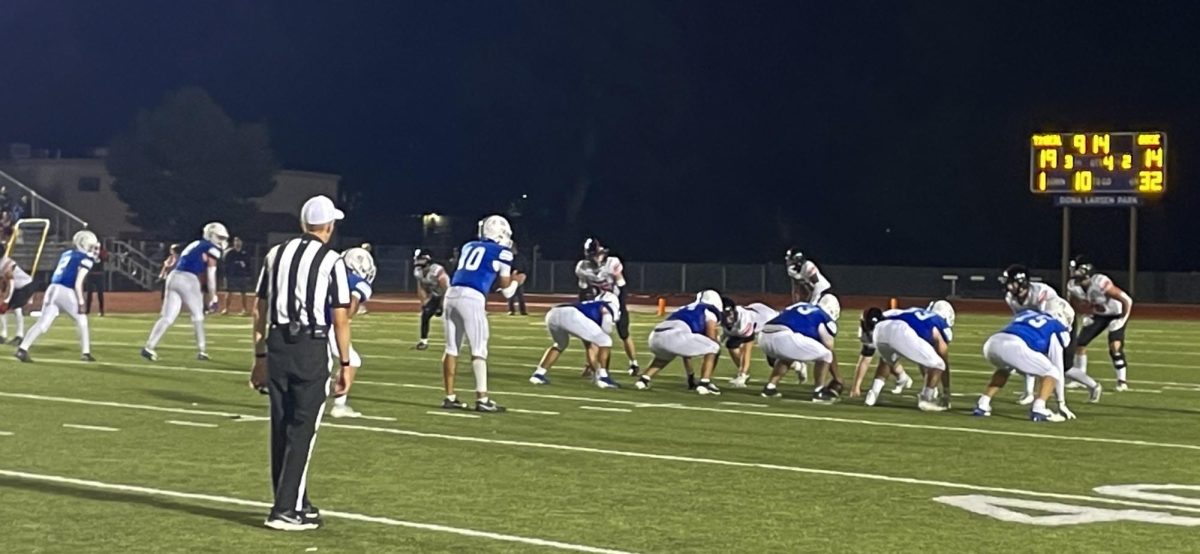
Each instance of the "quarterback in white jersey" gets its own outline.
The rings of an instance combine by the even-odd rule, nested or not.
[[[3,298],[3,314],[0,318],[0,342],[8,342],[8,312],[15,312],[17,323],[17,332],[12,342],[19,344],[25,333],[24,308],[29,302],[36,290],[31,276],[11,258],[6,256],[0,259],[0,278],[4,293],[0,294]]]
[[[722,329],[724,337],[724,343],[737,370],[737,375],[729,380],[730,385],[736,388],[741,388],[745,387],[749,377],[749,368],[753,346],[764,325],[778,315],[778,311],[762,303],[752,303],[746,306],[735,305],[731,317],[722,322]],[[730,301],[726,304],[734,304]]]
[[[594,299],[601,293],[610,292],[616,295],[619,302],[619,314],[615,326],[618,336],[621,340],[629,362],[628,373],[632,376],[638,374],[640,370],[637,359],[635,344],[630,334],[630,317],[626,301],[626,281],[624,277],[623,262],[594,238],[587,238],[583,246],[583,258],[576,264],[575,273],[579,284],[581,301]]]
[[[830,291],[831,285],[814,262],[806,258],[802,252],[794,248],[788,250],[785,256],[787,271],[792,283],[792,302],[805,302],[814,304],[824,295]]]
[[[1109,351],[1116,374],[1116,391],[1128,391],[1127,376],[1127,363],[1124,350],[1126,325],[1131,314],[1133,303],[1130,296],[1114,284],[1108,276],[1094,272],[1093,265],[1080,256],[1071,261],[1071,279],[1068,285],[1068,292],[1077,312],[1085,314],[1082,318],[1082,326],[1076,339],[1074,368],[1087,372],[1087,358],[1086,349],[1090,342],[1104,332],[1108,333]]]
[[[449,275],[441,264],[434,262],[432,254],[426,249],[417,249],[414,254],[413,263],[413,275],[417,282],[417,296],[421,304],[420,331],[419,343],[414,347],[418,350],[426,350],[428,346],[428,340],[431,319],[436,316],[441,316],[443,312],[443,299],[450,285]]]

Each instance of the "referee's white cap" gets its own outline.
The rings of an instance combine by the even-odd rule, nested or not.
[[[336,208],[332,200],[323,194],[309,198],[304,204],[301,210],[301,218],[302,222],[308,225],[321,225],[326,224],[343,219],[345,214],[340,209]]]

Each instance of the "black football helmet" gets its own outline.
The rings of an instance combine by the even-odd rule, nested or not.
[[[785,262],[790,266],[797,267],[803,264],[806,260],[806,258],[799,248],[789,248],[785,255]]]
[[[732,298],[725,296],[720,297],[722,301],[721,322],[722,326],[728,329],[732,329],[736,327],[738,322],[738,314],[736,302]]]
[[[1019,264],[1011,264],[1002,274],[1001,279],[1006,291],[1019,300],[1023,300],[1028,295],[1031,281],[1027,268],[1023,265]]]
[[[427,249],[420,248],[415,250],[413,258],[413,264],[417,267],[423,267],[427,265],[431,262],[433,257],[431,252]]]
[[[1077,255],[1070,261],[1069,266],[1071,277],[1078,280],[1084,280],[1090,277],[1094,271],[1094,265],[1083,255]]]
[[[883,310],[877,307],[870,307],[865,309],[860,318],[860,322],[861,328],[864,334],[872,333],[875,327],[883,318]]]
[[[583,249],[584,257],[598,262],[603,255],[607,253],[607,249],[596,239],[591,236],[584,241]]]

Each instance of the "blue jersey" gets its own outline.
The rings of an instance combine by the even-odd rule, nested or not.
[[[830,336],[836,336],[836,324],[829,315],[816,305],[802,302],[792,305],[780,312],[777,316],[766,323],[766,325],[782,325],[797,333],[821,342],[820,329],[824,327]]]
[[[667,318],[669,320],[681,321],[687,324],[691,331],[698,334],[706,334],[708,317],[707,319],[706,314],[712,314],[718,322],[720,319],[720,313],[714,306],[697,302],[694,302],[678,309]]]
[[[93,259],[85,253],[75,249],[71,249],[62,253],[51,279],[51,283],[65,286],[74,289],[81,267],[85,272],[90,270],[93,266]]]
[[[347,271],[347,281],[352,296],[358,299],[359,304],[366,303],[370,298],[373,292],[371,285],[362,277],[351,271]],[[332,306],[327,304],[326,311],[326,320],[331,323],[333,320]]]
[[[883,320],[889,320],[902,321],[912,328],[921,339],[931,344],[934,344],[934,329],[938,330],[946,343],[952,342],[952,333],[949,325],[944,318],[929,310],[918,308],[911,308],[903,310],[891,310],[884,312]]]
[[[1019,337],[1033,350],[1048,356],[1052,342],[1056,340],[1064,349],[1070,342],[1070,330],[1060,322],[1052,317],[1043,313],[1032,310],[1025,310],[1018,313],[1015,317],[1001,332]]]
[[[605,313],[614,318],[612,308],[607,301],[599,300],[589,300],[574,303],[570,305],[582,312],[584,316],[596,323],[598,325],[603,325],[603,320]]]
[[[206,240],[201,239],[192,242],[186,246],[180,255],[174,270],[201,275],[205,273],[207,268],[206,255],[217,261],[221,258],[221,250],[214,244]]]
[[[514,253],[510,249],[490,240],[481,240],[469,242],[461,248],[457,268],[452,277],[451,286],[458,286],[472,288],[486,296],[492,289],[497,275],[509,275]]]

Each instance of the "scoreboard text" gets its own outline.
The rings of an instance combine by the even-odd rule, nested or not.
[[[1031,191],[1037,194],[1063,194],[1090,195],[1094,194],[1157,195],[1166,190],[1166,134],[1161,132],[1114,132],[1110,133],[1070,133],[1033,135],[1031,143]]]

